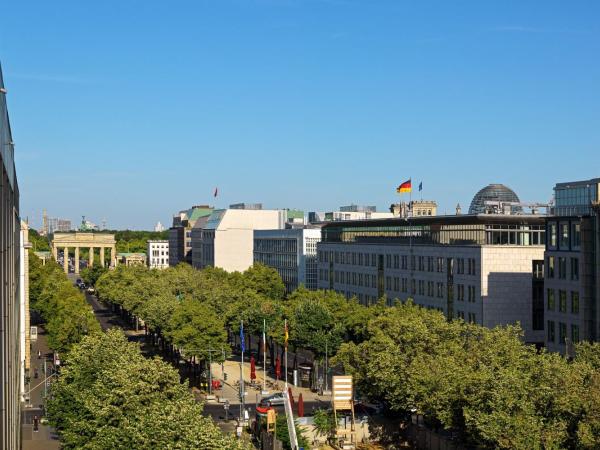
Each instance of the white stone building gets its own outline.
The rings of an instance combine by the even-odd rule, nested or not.
[[[205,223],[196,223],[191,233],[192,259],[192,265],[199,269],[210,266],[222,268],[228,271],[244,271],[253,264],[254,230],[284,229],[286,218],[286,210],[274,210],[229,208],[229,209],[214,210]]]
[[[292,228],[272,230],[254,230],[254,262],[263,264],[272,267],[277,270],[285,285],[288,293],[293,291],[302,285],[311,290],[317,289],[317,244],[321,239],[321,227],[302,227],[300,228]]]
[[[149,268],[165,269],[169,267],[169,240],[147,240],[147,257],[146,261]]]
[[[390,303],[395,299],[406,300],[410,298],[417,304],[443,312],[450,319],[459,318],[489,327],[519,322],[524,329],[526,341],[540,345],[544,343],[543,270],[545,231],[544,217],[527,215],[462,215],[458,216],[417,217],[406,219],[365,220],[324,224],[322,231],[322,240],[318,245],[318,288],[332,289],[367,304],[373,303],[385,295]]]

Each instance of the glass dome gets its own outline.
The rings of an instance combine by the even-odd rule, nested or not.
[[[469,214],[484,214],[486,211],[491,209],[490,206],[486,206],[485,202],[488,201],[513,202],[520,202],[519,198],[513,190],[502,184],[490,184],[479,191],[474,197],[470,205]],[[522,211],[522,208],[518,206],[512,206],[512,213],[516,213]]]

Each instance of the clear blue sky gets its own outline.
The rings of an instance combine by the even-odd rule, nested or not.
[[[169,224],[172,213],[198,203],[261,202],[267,207],[294,207],[309,210],[331,210],[348,203],[375,204],[383,211],[396,199],[395,186],[409,177],[424,184],[423,197],[438,200],[441,212],[452,212],[458,201],[466,209],[476,190],[491,182],[502,182],[513,188],[524,201],[548,201],[555,182],[600,176],[600,1],[461,1],[341,0],[45,1],[4,1],[0,30],[0,58],[5,74],[22,197],[22,214],[38,227],[42,210],[78,221],[83,214],[98,223],[104,216],[111,227],[151,228],[158,219]],[[215,202],[211,196],[216,185],[221,193]]]

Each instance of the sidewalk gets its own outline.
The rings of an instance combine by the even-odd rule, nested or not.
[[[33,431],[33,419],[35,415],[39,419],[43,417],[44,396],[44,358],[47,358],[47,364],[48,374],[51,374],[52,360],[53,355],[47,346],[47,338],[44,329],[38,325],[38,336],[36,341],[32,341],[31,356],[31,379],[30,386],[26,386],[26,390],[31,388],[30,397],[30,403],[22,403],[22,445],[23,450],[49,450],[60,449],[60,443],[53,429],[47,425],[39,424],[39,431]],[[38,378],[34,377],[36,367],[38,371]],[[41,358],[38,360],[38,351],[41,351]]]
[[[227,375],[227,381],[224,382],[223,371],[221,364],[217,363],[212,363],[212,374],[213,380],[220,380],[223,388],[212,392],[222,402],[226,399],[232,405],[239,405],[239,394],[240,364],[239,360],[226,360],[223,366],[224,371]],[[264,374],[261,366],[257,365],[255,370],[256,378],[253,387],[250,382],[250,362],[245,362],[243,366],[243,373],[246,395],[246,399],[245,403],[254,405],[264,397],[282,391],[285,384],[285,380],[279,380],[278,382],[267,373],[266,377],[268,394],[264,395],[261,392],[263,388]],[[291,384],[292,380],[288,380],[288,386],[291,388],[294,399],[296,403],[301,392],[305,403],[317,403],[324,407],[328,406],[331,400],[331,396],[321,396],[307,388],[298,387]]]

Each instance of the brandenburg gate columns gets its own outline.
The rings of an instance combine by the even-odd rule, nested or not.
[[[63,263],[63,267],[66,273],[68,273],[69,265],[69,261],[68,256],[69,252],[69,248],[73,248],[75,252],[74,265],[74,269],[75,273],[79,273],[80,254],[80,248],[89,248],[89,254],[88,267],[93,267],[94,259],[94,248],[100,248],[100,262],[104,267],[107,248],[111,249],[111,264],[116,265],[116,242],[113,234],[89,232],[68,232],[66,233],[55,233],[52,243],[52,253],[55,260],[58,260],[58,253],[59,249],[64,249],[65,259]]]
[[[79,260],[79,246],[75,247],[74,264],[74,272],[77,274],[79,274],[80,270],[79,265],[80,267]]]
[[[111,249],[111,258],[112,262],[111,263],[112,267],[116,267],[117,263],[117,257],[116,250],[116,246],[112,246]]]

